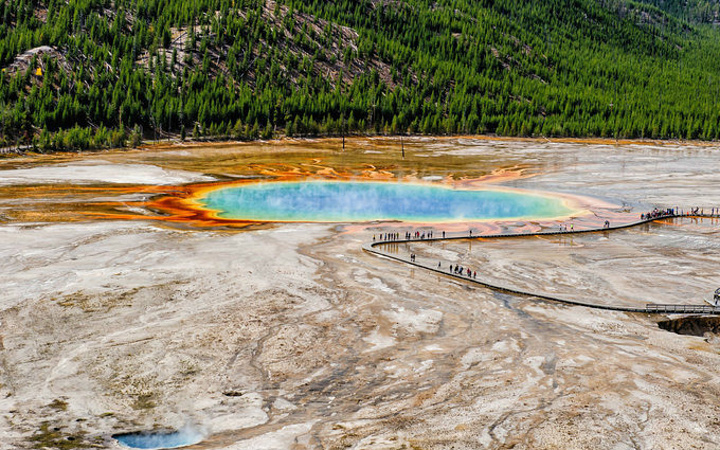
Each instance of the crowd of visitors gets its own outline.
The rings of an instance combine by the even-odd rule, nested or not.
[[[477,277],[477,272],[459,265],[457,265],[453,266],[452,263],[449,267],[448,271],[457,275],[466,276],[470,278],[476,279]]]
[[[430,230],[426,231],[412,231],[414,232],[406,231],[404,234],[404,240],[418,240],[437,239],[434,234],[434,230]],[[373,242],[380,241],[396,241],[401,240],[401,234],[398,232],[373,234]],[[446,239],[446,232],[442,230],[442,238]],[[472,229],[468,232],[470,237],[473,237]]]
[[[651,211],[641,214],[640,215],[640,220],[649,220],[672,216],[705,216],[705,209],[698,206],[687,210],[681,209],[677,207],[673,208],[660,209],[656,208]],[[708,215],[715,217],[720,216],[720,208],[710,208],[710,214]]]
[[[691,216],[695,215],[704,216],[704,208],[698,207],[693,207],[686,211],[677,207],[675,208],[660,209],[656,208],[649,212],[640,215],[641,220],[648,220],[671,216]],[[711,208],[710,216],[720,216],[720,208]]]
[[[404,236],[404,240],[408,240],[419,239],[417,240],[434,239],[434,230],[430,230],[426,232],[425,231],[405,232]],[[379,239],[381,241],[396,241],[400,240],[400,232],[392,232],[390,233],[380,233],[379,236],[374,234],[373,239],[374,242]],[[442,232],[442,237],[445,238],[445,231]]]
[[[449,273],[470,278],[477,279],[477,271],[462,266],[458,264],[454,266],[451,263],[448,268]],[[410,262],[415,263],[416,261],[416,254],[412,253],[410,255]],[[437,266],[438,270],[442,268],[442,263],[443,262],[439,261]]]
[[[674,208],[669,208],[661,210],[661,209],[656,208],[651,211],[646,213],[641,213],[641,220],[646,220],[664,217],[669,216],[678,215],[678,209]]]
[[[463,276],[474,279],[477,279],[477,271],[462,266],[458,264],[454,266],[450,264],[448,269],[448,273],[449,272],[456,275]],[[409,258],[412,263],[416,263],[416,254],[410,252]],[[442,263],[440,260],[437,265],[438,270],[442,268]]]

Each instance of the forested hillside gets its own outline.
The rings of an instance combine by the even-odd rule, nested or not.
[[[144,137],[224,137],[244,139],[348,133],[491,134],[514,136],[587,136],[641,138],[717,139],[720,134],[720,34],[714,27],[716,1],[631,0],[278,0],[5,0],[0,3],[0,146],[32,144],[41,150],[96,148],[137,144]],[[707,16],[700,17],[693,11],[707,7]]]
[[[644,0],[644,2],[654,5],[680,18],[691,22],[720,24],[720,0]]]

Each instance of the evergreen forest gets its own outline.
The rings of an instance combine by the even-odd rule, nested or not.
[[[717,140],[720,136],[720,53],[719,2],[704,0],[226,0],[2,0],[0,6],[0,147],[31,147],[39,151],[96,149],[137,145],[145,139],[266,139],[281,136],[321,136],[347,134],[488,134],[536,137],[589,137]]]

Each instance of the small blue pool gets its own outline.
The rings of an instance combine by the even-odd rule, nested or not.
[[[147,432],[125,433],[112,436],[123,446],[134,449],[167,449],[183,447],[199,443],[203,440],[203,435],[200,431],[188,428],[184,428],[178,431],[158,432]]]

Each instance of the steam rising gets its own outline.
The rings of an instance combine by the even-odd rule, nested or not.
[[[531,194],[489,190],[455,190],[437,186],[395,183],[351,182],[280,182],[274,183],[255,184],[222,188],[207,194],[203,201],[207,208],[218,211],[221,218],[267,221],[312,221],[335,222],[351,221],[392,220],[437,222],[460,220],[505,219],[528,217],[540,218],[567,215],[571,210],[563,204],[561,199]]]
[[[176,448],[195,444],[201,442],[204,438],[204,431],[193,425],[189,424],[176,431],[172,432],[153,433],[145,432],[121,434],[113,436],[121,445],[129,448],[138,449],[161,449]]]

